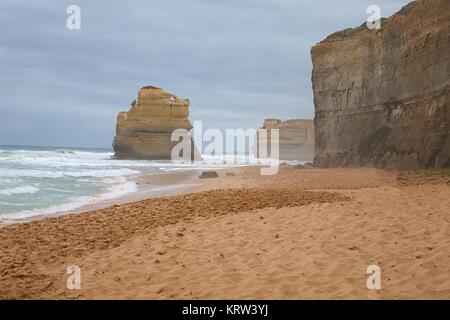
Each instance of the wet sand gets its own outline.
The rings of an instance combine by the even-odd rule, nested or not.
[[[401,173],[370,169],[299,169],[283,165],[276,176],[260,176],[258,168],[246,167],[219,171],[219,178],[203,180],[193,177],[191,182],[197,186],[188,193],[139,201],[78,214],[67,215],[7,226],[0,229],[0,297],[8,299],[286,299],[388,299],[396,298],[417,299],[450,299],[450,183],[446,173]],[[381,268],[382,290],[369,290],[366,285],[368,266],[374,264]],[[81,290],[66,289],[67,268],[75,264],[81,269]]]

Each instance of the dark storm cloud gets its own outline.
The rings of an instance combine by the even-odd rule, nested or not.
[[[215,1],[211,0],[127,1],[20,1],[2,0],[0,7],[0,144],[66,145],[73,146],[109,146],[113,137],[117,112],[127,109],[142,85],[156,85],[191,101],[191,120],[204,120],[204,127],[257,128],[266,117],[295,118],[313,118],[310,47],[336,30],[359,25],[367,18],[366,7],[371,4],[380,5],[383,16],[390,15],[408,2],[401,0],[349,0],[343,1],[321,0],[241,0]],[[80,5],[82,17],[81,30],[66,30],[66,8],[71,4]]]

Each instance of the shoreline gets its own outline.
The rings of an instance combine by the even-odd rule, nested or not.
[[[261,168],[257,166],[238,165],[240,166],[235,166],[212,168],[197,168],[181,169],[168,172],[162,172],[158,173],[152,172],[144,172],[136,176],[134,180],[138,188],[137,190],[115,198],[100,200],[96,202],[80,206],[74,209],[64,210],[52,213],[37,214],[29,217],[12,219],[0,221],[0,229],[13,224],[19,224],[67,215],[71,215],[87,213],[93,211],[105,209],[109,207],[133,203],[148,199],[184,194],[204,189],[204,186],[208,184],[206,180],[202,180],[198,178],[202,171],[213,171],[225,173],[229,170],[234,170],[245,167]]]
[[[225,166],[189,168],[177,168],[177,170],[154,172],[141,172],[127,182],[135,182],[138,189],[116,197],[104,199],[99,198],[94,203],[83,204],[72,209],[60,210],[56,212],[35,214],[25,217],[5,219],[0,220],[0,228],[13,224],[19,223],[23,223],[70,214],[78,214],[95,210],[104,209],[110,206],[125,204],[152,198],[168,196],[193,192],[206,183],[197,177],[203,172],[208,171],[224,172],[231,170],[247,167],[256,168],[260,169],[262,165],[246,164],[223,165]],[[299,161],[284,161],[285,165],[293,165],[303,162]],[[69,205],[72,203],[64,203],[59,206]],[[104,193],[98,193],[94,196],[99,196]],[[51,207],[39,209],[42,210],[50,209]],[[129,175],[127,178],[133,177]],[[290,162],[294,164],[287,164]]]
[[[24,223],[66,215],[79,214],[91,211],[103,209],[116,205],[120,205],[157,197],[174,195],[188,192],[195,189],[199,184],[195,183],[198,173],[203,169],[186,169],[177,171],[159,173],[145,172],[138,175],[134,180],[137,186],[137,190],[115,198],[100,200],[94,203],[83,205],[74,209],[64,210],[53,213],[45,213],[23,218],[12,219],[0,221],[0,228],[13,224]]]
[[[198,183],[196,176],[203,171],[214,170],[219,171],[225,169],[259,164],[248,164],[244,162],[249,158],[258,162],[266,160],[253,159],[251,155],[224,156],[217,158],[213,156],[205,156],[206,160],[194,165],[179,165],[164,161],[148,161],[144,162],[128,160],[120,161],[111,159],[109,150],[85,149],[74,148],[66,150],[50,147],[38,147],[26,149],[12,148],[5,150],[6,157],[10,157],[13,164],[25,162],[25,167],[19,170],[12,166],[5,169],[6,173],[2,171],[6,177],[16,174],[19,178],[11,181],[5,180],[1,187],[6,196],[2,197],[0,209],[0,228],[15,223],[21,223],[68,214],[75,214],[105,208],[112,205],[116,205],[161,196],[173,195],[195,190]],[[19,158],[16,154],[17,150],[21,151]],[[35,164],[42,165],[35,168]],[[104,181],[95,181],[103,178]]]

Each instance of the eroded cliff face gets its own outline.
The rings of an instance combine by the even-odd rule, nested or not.
[[[271,143],[271,129],[279,129],[279,160],[289,160],[312,161],[314,156],[314,124],[312,120],[306,120],[298,119],[283,121],[276,119],[266,119],[261,129],[267,129],[267,140],[261,140],[262,143],[266,143],[268,148],[268,154],[270,157],[272,144]],[[263,156],[259,153],[258,146],[259,131],[255,139],[254,147],[256,156],[260,157]]]
[[[321,166],[361,166],[368,165],[393,169],[437,168],[450,167],[450,0],[424,0],[411,3],[393,16],[382,21],[382,30],[370,30],[364,25],[355,29],[349,29],[333,34],[312,48],[313,72],[312,77],[315,107],[315,164]]]
[[[139,92],[137,101],[133,101],[129,112],[120,112],[117,119],[116,134],[113,144],[116,159],[171,159],[171,150],[179,141],[171,141],[172,132],[176,129],[183,129],[190,130],[192,126],[188,118],[189,114],[189,99],[180,99],[175,95],[165,92],[163,89],[151,86],[147,86],[142,88]],[[189,135],[185,135],[184,139],[190,139],[192,146],[192,156],[200,157],[198,153]]]

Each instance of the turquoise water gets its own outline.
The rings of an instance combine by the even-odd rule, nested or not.
[[[176,164],[169,161],[129,160],[112,160],[113,150],[105,149],[64,148],[40,147],[0,146],[0,222],[22,219],[35,216],[68,211],[103,201],[117,198],[138,191],[136,180],[138,176],[144,173],[168,173],[181,170],[203,170],[245,165],[248,165],[248,156],[235,156],[231,155],[219,156],[203,156],[201,163],[190,164]],[[175,185],[170,187],[176,188],[180,186]]]
[[[61,148],[31,147],[0,146],[0,220],[20,219],[32,216],[70,210],[89,204],[122,196],[138,190],[134,180],[141,172],[160,171],[170,163],[146,161],[121,161],[112,159],[113,154],[111,150],[103,149]]]

